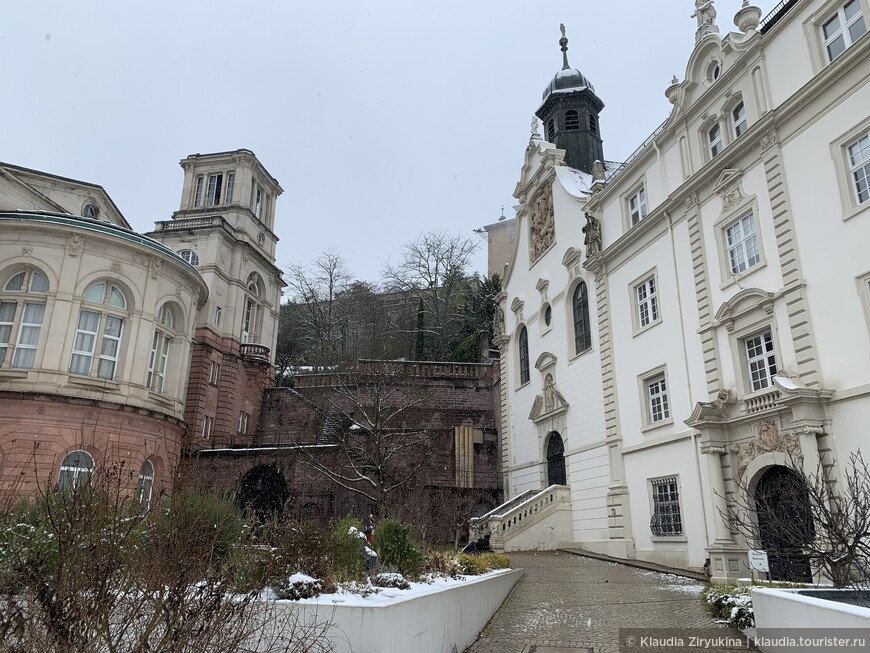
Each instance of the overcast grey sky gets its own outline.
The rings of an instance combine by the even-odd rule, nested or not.
[[[559,22],[566,23],[570,63],[589,78],[606,106],[600,118],[606,159],[624,161],[667,115],[669,107],[663,93],[674,73],[682,80],[696,29],[693,0],[552,1],[474,0],[332,2],[54,1],[5,3],[0,15],[0,87],[4,96],[0,160],[103,185],[136,230],[147,231],[178,208],[183,174],[177,162],[188,154],[250,148],[286,191],[277,202],[278,266],[309,260],[328,247],[338,248],[357,277],[377,281],[382,264],[392,251],[424,230],[441,227],[466,234],[497,219],[502,204],[509,216],[533,112],[540,104],[542,90],[561,66]],[[730,31],[741,0],[716,1],[720,31]],[[475,269],[485,272],[485,248],[482,242]],[[776,3],[758,2],[765,14]]]

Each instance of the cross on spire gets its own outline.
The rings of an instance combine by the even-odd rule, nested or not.
[[[568,61],[567,54],[567,49],[568,40],[566,36],[566,30],[564,24],[560,24],[560,30],[562,35],[559,41],[563,55],[563,70],[566,70],[570,68]]]

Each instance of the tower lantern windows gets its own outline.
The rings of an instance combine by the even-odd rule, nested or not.
[[[572,109],[565,112],[565,126],[566,130],[575,130],[579,129],[579,113],[575,110]]]

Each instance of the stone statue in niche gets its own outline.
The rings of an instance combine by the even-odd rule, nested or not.
[[[587,256],[590,257],[600,253],[602,239],[600,225],[599,221],[593,216],[585,212],[586,224],[581,231],[584,233],[584,244],[587,249]]]
[[[552,375],[547,374],[544,385],[544,408],[545,412],[553,411],[557,406],[557,393]]]
[[[530,208],[530,238],[532,261],[536,260],[553,244],[555,233],[551,190],[549,184],[543,184]]]
[[[496,306],[495,309],[493,319],[493,337],[498,338],[504,335],[505,330],[504,319],[504,314],[500,306]]]

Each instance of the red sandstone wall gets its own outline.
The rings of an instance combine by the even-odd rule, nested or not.
[[[58,476],[60,465],[65,455],[74,450],[83,449],[91,454],[98,469],[118,471],[124,485],[132,492],[135,487],[143,460],[151,459],[155,466],[154,493],[172,490],[181,450],[181,440],[184,428],[180,422],[148,411],[134,410],[114,403],[72,399],[58,396],[30,395],[22,393],[0,392],[0,493],[33,494],[40,488],[51,489]]]

